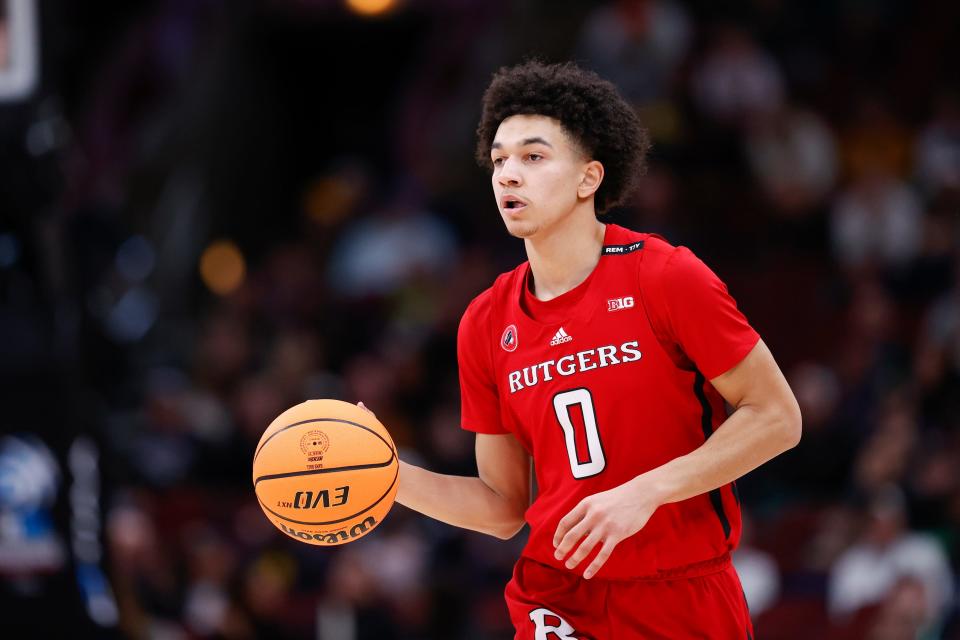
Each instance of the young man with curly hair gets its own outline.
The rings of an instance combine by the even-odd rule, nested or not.
[[[799,442],[801,426],[798,405],[774,359],[715,274],[686,248],[670,246],[663,238],[604,223],[597,215],[622,202],[644,167],[649,141],[635,114],[610,83],[571,64],[551,65],[532,62],[498,71],[484,97],[476,155],[492,172],[493,193],[507,231],[524,242],[528,261],[500,277],[467,307],[457,337],[464,428],[476,433],[477,478],[440,475],[402,462],[398,502],[439,520],[507,539],[529,522],[531,534],[505,593],[517,639],[751,638],[752,629],[741,586],[729,559],[740,537],[739,502],[733,481]],[[531,505],[530,460],[535,468],[537,494]]]

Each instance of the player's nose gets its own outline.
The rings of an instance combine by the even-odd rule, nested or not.
[[[515,161],[512,157],[506,159],[501,166],[497,178],[499,183],[504,186],[512,186],[522,184],[522,179],[519,162]]]

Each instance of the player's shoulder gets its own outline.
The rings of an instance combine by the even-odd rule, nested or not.
[[[671,257],[680,247],[673,244],[664,237],[658,234],[653,233],[645,234],[645,242],[644,250],[647,255],[661,256],[667,258]]]
[[[657,234],[637,231],[608,222],[602,250],[603,257],[630,256],[641,258],[645,255],[668,253],[676,248],[663,237]]]
[[[613,227],[609,232],[605,240],[604,256],[619,253],[635,257],[629,271],[636,274],[645,297],[649,301],[687,290],[691,287],[700,287],[703,283],[712,282],[714,275],[689,247],[674,244],[659,234],[638,232],[620,227]]]
[[[664,237],[655,233],[638,232],[615,224],[609,224],[603,247],[603,257],[630,256],[641,271],[659,273],[667,262],[674,260],[682,252],[690,252],[684,247],[678,247],[671,243]]]
[[[462,323],[485,324],[492,321],[502,310],[511,297],[512,292],[516,290],[518,282],[523,279],[526,272],[527,264],[525,261],[512,270],[501,274],[496,278],[492,285],[478,295],[469,303],[463,315]]]
[[[611,224],[612,229],[608,235],[604,248],[604,255],[635,254],[641,270],[656,275],[661,275],[665,267],[670,266],[674,271],[678,265],[682,269],[686,264],[700,262],[694,252],[686,246],[673,244],[664,236],[654,233],[638,232]]]

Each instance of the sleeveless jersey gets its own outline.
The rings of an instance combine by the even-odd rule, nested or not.
[[[463,429],[486,434],[513,434],[534,460],[538,493],[524,517],[532,529],[523,556],[566,571],[554,557],[552,539],[558,523],[581,499],[616,486],[698,448],[726,418],[724,400],[708,381],[730,369],[744,358],[759,340],[718,277],[686,248],[672,246],[658,236],[637,233],[609,223],[606,228],[601,258],[590,276],[579,287],[549,302],[552,322],[537,320],[521,304],[529,273],[529,262],[501,275],[490,288],[473,300],[464,313],[457,338]],[[651,578],[688,575],[727,556],[737,545],[740,534],[739,500],[732,484],[684,501],[660,506],[640,532],[620,542],[597,576],[610,579]],[[579,574],[590,564],[585,560],[574,571]]]

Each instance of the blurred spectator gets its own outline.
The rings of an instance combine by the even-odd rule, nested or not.
[[[850,467],[856,453],[857,435],[851,425],[843,421],[838,410],[842,397],[842,387],[836,372],[825,364],[814,362],[803,362],[790,369],[787,378],[802,410],[804,434],[800,443],[790,455],[781,461],[774,461],[767,484],[774,484],[774,476],[780,485],[776,487],[778,495],[784,492],[813,500],[844,485],[849,479]]]
[[[946,94],[938,97],[933,118],[921,131],[918,137],[916,147],[916,176],[926,192],[934,196],[945,190],[960,191],[960,98],[955,94]]]
[[[923,336],[929,347],[940,351],[945,358],[944,364],[955,371],[960,371],[960,261],[957,261],[956,285],[932,304],[925,319]]]
[[[397,202],[376,214],[351,225],[341,238],[339,245],[334,248],[330,266],[330,283],[337,291],[348,297],[361,298],[365,296],[389,294],[406,281],[421,272],[440,274],[451,267],[455,259],[455,243],[451,230],[443,220],[412,202]]]
[[[925,415],[932,427],[956,432],[960,426],[960,273],[955,276],[956,284],[929,307],[922,321],[920,336],[914,354],[915,377]],[[960,271],[960,261],[955,261],[956,269]]]
[[[923,583],[915,578],[905,576],[898,579],[884,600],[870,630],[869,640],[913,640],[924,636],[925,631],[930,631],[931,612]],[[937,633],[935,629],[929,635]]]
[[[637,191],[633,197],[633,205],[638,215],[638,220],[644,229],[669,237],[673,235],[676,219],[680,217],[677,179],[674,173],[653,165],[641,179]]]
[[[814,112],[787,106],[761,114],[751,122],[746,141],[747,153],[752,171],[775,208],[775,212],[785,217],[801,216],[819,203],[831,190],[837,175],[836,150],[832,132]]]
[[[840,387],[836,375],[830,368],[818,363],[807,362],[797,365],[791,372],[789,379],[803,416],[805,431],[817,431],[827,426],[834,415],[840,398]]]
[[[759,47],[743,29],[728,25],[719,28],[712,44],[694,72],[691,89],[693,97],[700,109],[710,118],[720,123],[744,127],[754,118],[778,110],[784,98],[784,80],[778,62]]]
[[[864,444],[855,463],[854,473],[856,485],[867,494],[871,494],[890,484],[903,481],[917,440],[917,428],[914,416],[901,407],[886,411],[882,417],[876,430]]]
[[[837,197],[831,215],[831,236],[834,256],[838,263],[850,269],[873,265],[884,267],[901,267],[919,253],[923,231],[921,202],[909,186],[887,173],[872,172],[863,175]]]
[[[897,341],[902,322],[902,310],[881,283],[867,276],[851,284],[850,300],[845,310],[846,317],[836,355],[835,370],[845,390],[839,416],[858,437],[873,431],[878,417],[889,407],[905,403],[902,377],[898,367],[903,363],[903,345]]]
[[[923,217],[921,246],[917,257],[908,265],[907,269],[894,274],[889,274],[888,281],[895,294],[901,301],[922,304],[928,303],[950,288],[954,280],[954,271],[960,245],[960,220],[955,213],[960,202],[952,202],[948,196],[942,196],[931,202],[927,207]]]
[[[290,405],[285,402],[286,394],[271,380],[265,376],[250,376],[241,383],[232,398],[231,409],[237,426],[246,437],[249,442],[256,442],[270,422]]]
[[[275,552],[268,552],[259,556],[246,569],[242,578],[242,601],[245,609],[250,617],[254,638],[266,637],[282,639],[299,637],[311,626],[313,621],[303,619],[304,609],[293,596],[297,569],[294,559],[285,553]]]
[[[752,522],[745,512],[743,518],[743,532],[739,547],[733,556],[733,563],[740,578],[751,616],[759,616],[777,602],[780,595],[780,572],[775,559],[771,555],[752,546]]]
[[[231,606],[229,590],[235,563],[234,551],[214,530],[199,524],[184,532],[187,543],[189,583],[186,589],[184,607],[184,617],[187,626],[192,633],[200,637],[212,637],[222,632],[227,624]]]
[[[212,310],[202,323],[196,346],[193,352],[196,383],[216,392],[222,392],[231,388],[245,372],[253,356],[253,350],[247,325],[244,318],[229,307],[216,310]]]
[[[637,105],[644,105],[664,98],[690,44],[692,29],[689,17],[681,4],[668,0],[616,0],[596,7],[586,19],[579,40],[577,57],[600,75],[616,84],[626,98]]]
[[[38,83],[38,76],[40,40],[37,15],[39,2],[35,0],[6,0],[0,14],[0,103],[28,99]]]
[[[916,582],[904,583],[905,592],[893,598],[908,600],[918,589],[926,606],[919,607],[923,628],[935,627],[941,623],[952,602],[954,588],[948,561],[942,549],[935,540],[924,534],[910,532],[907,528],[904,497],[901,491],[889,484],[872,495],[868,509],[868,521],[859,541],[841,555],[831,569],[828,597],[831,615],[838,616],[852,614],[862,607],[881,602],[897,589],[898,582],[903,578],[913,578]],[[902,605],[914,615],[918,612],[918,606],[895,602],[888,615],[895,616],[903,612],[898,608]]]
[[[157,529],[149,514],[138,504],[139,500],[129,500],[114,508],[108,515],[108,531],[115,571],[112,579],[116,589],[122,630],[129,637],[182,637],[186,634],[178,623],[180,599],[179,586],[176,576],[176,563],[159,537]]]
[[[834,503],[818,514],[814,532],[806,546],[803,567],[826,576],[830,569],[841,555],[854,544],[862,528],[862,512],[845,503]],[[820,592],[821,597],[826,601],[826,593]]]

